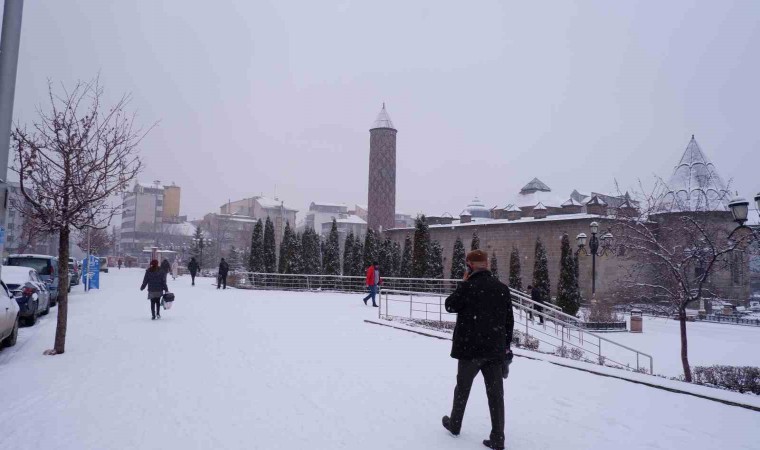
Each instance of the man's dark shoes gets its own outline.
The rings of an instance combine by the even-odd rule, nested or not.
[[[367,303],[368,299],[364,298],[366,299],[363,299],[364,304],[367,305]]]
[[[484,440],[483,443],[483,445],[491,449],[498,450],[503,450],[506,448],[503,446],[498,446],[489,440]]]
[[[376,304],[374,302],[372,306],[375,307],[380,307]]]
[[[451,421],[449,416],[443,416],[442,420],[442,424],[444,428],[448,430],[453,436],[457,436],[459,435],[459,431],[453,431],[451,427]]]

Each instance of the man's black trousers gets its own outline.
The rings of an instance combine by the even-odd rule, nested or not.
[[[217,286],[217,290],[218,289],[223,286],[223,289],[226,289],[227,283],[227,274],[219,274]]]
[[[504,395],[503,386],[503,359],[483,359],[465,360],[461,359],[458,363],[457,383],[454,393],[453,405],[451,415],[451,431],[457,433],[461,430],[462,422],[473,381],[478,373],[482,372],[485,383],[492,425],[490,440],[494,445],[503,447],[505,439],[504,431],[505,423]]]

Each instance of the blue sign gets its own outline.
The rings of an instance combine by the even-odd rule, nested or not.
[[[87,258],[83,259],[82,264],[82,281],[86,289],[88,289],[88,278],[89,280],[89,288],[95,288],[99,289],[100,258],[90,254],[89,263]]]
[[[1,227],[0,228],[0,244],[5,244],[5,228]]]

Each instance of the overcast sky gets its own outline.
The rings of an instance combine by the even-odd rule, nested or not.
[[[15,111],[17,121],[32,120],[35,107],[44,101],[47,79],[67,83],[99,75],[111,97],[131,91],[142,124],[161,123],[141,145],[146,168],[140,178],[182,186],[182,213],[196,219],[227,201],[258,194],[275,195],[303,212],[312,200],[367,204],[369,128],[384,101],[397,129],[397,211],[458,214],[476,194],[487,206],[507,204],[532,177],[538,177],[556,191],[612,191],[614,178],[627,185],[656,173],[667,177],[693,134],[723,176],[746,198],[760,191],[760,89],[760,1],[701,1],[634,2],[630,1],[527,2],[507,1],[303,1],[71,0],[25,2]]]

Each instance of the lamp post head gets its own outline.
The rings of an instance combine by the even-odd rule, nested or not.
[[[736,197],[729,202],[729,207],[732,213],[735,222],[737,222],[740,226],[744,224],[747,220],[748,216],[748,212],[749,202],[745,199],[741,197]]]
[[[759,215],[760,213],[760,191],[754,198],[756,205],[758,213]]]
[[[591,233],[593,234],[597,234],[599,226],[600,225],[596,222],[592,222],[590,225]]]
[[[587,237],[588,236],[584,233],[579,233],[576,238],[577,243],[578,247],[584,247],[586,243]]]

